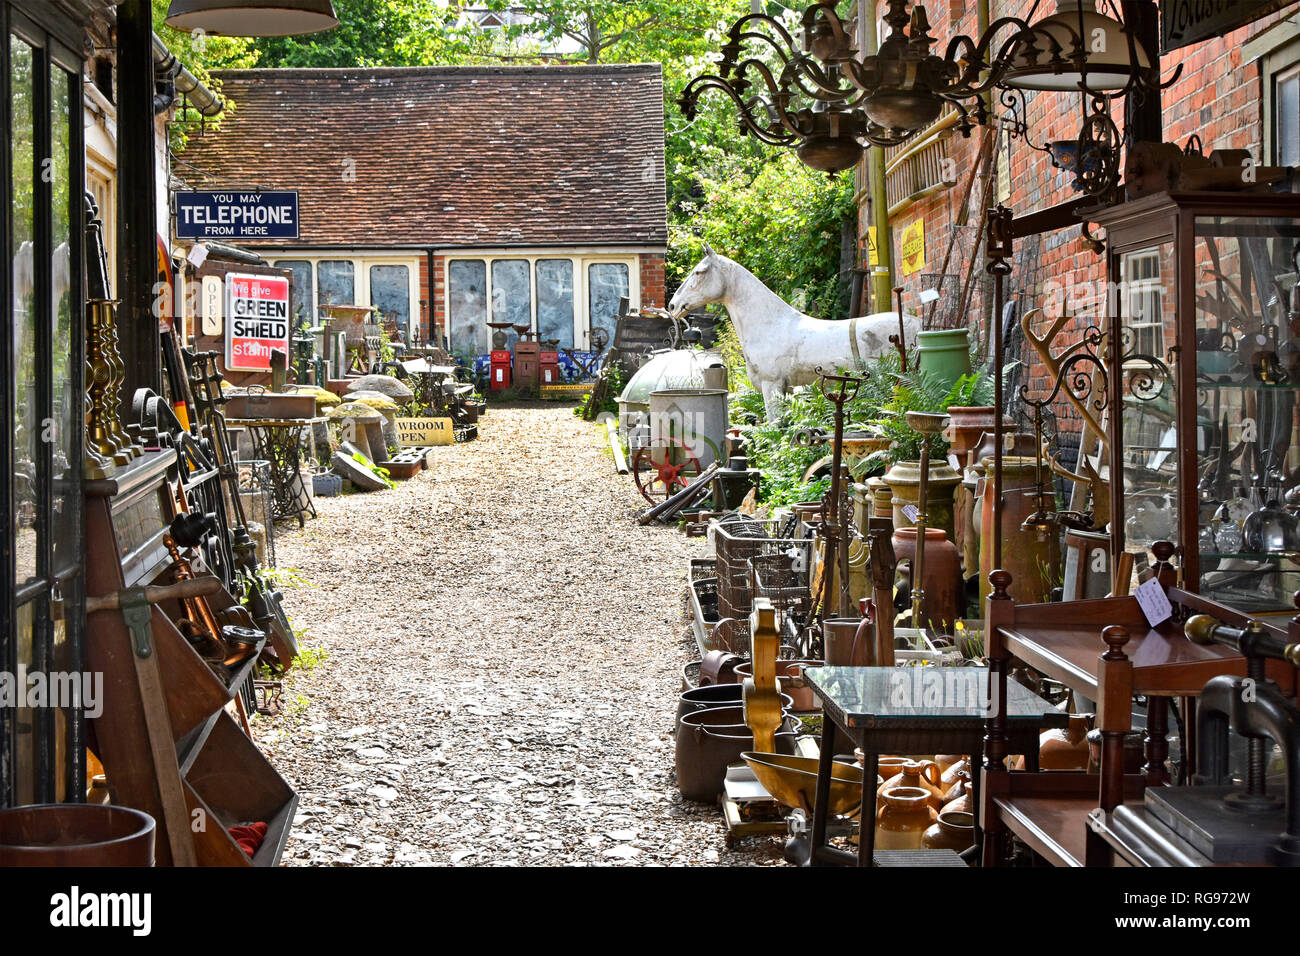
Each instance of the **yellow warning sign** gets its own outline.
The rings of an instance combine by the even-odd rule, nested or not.
[[[908,225],[902,232],[900,244],[900,248],[902,263],[902,273],[905,277],[925,269],[924,218],[918,218]]]

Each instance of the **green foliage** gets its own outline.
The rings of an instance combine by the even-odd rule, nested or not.
[[[224,67],[242,66],[300,68],[403,66],[466,62],[489,53],[492,39],[460,22],[459,5],[430,0],[335,0],[334,7],[340,22],[335,29],[302,36],[249,38],[238,63],[222,59],[219,54],[209,59],[209,65]]]
[[[977,371],[963,376],[950,385],[941,379],[920,370],[911,370],[904,374],[895,373],[892,393],[887,400],[879,405],[877,417],[870,419],[869,430],[891,441],[890,447],[871,456],[887,464],[919,460],[924,439],[906,423],[905,416],[908,411],[941,413],[953,405],[987,405],[992,398],[992,381],[984,371]],[[933,434],[928,439],[931,458],[938,459],[947,454],[947,442],[941,434]],[[870,408],[855,408],[855,413],[869,413]]]
[[[352,453],[350,457],[360,465],[368,470],[383,482],[389,489],[393,489],[397,487],[396,483],[392,481],[388,470],[377,464],[370,461],[364,456],[359,453]]]
[[[603,413],[618,415],[617,395],[621,394],[626,378],[624,369],[621,363],[613,362],[601,370],[609,383],[605,399],[593,418]],[[574,414],[585,419],[588,407],[595,395],[594,389],[582,397],[573,410]]]
[[[784,151],[768,158],[752,177],[729,161],[709,162],[716,148],[702,148],[692,177],[701,194],[680,199],[671,216],[666,272],[680,280],[702,258],[704,244],[744,265],[776,293],[805,312],[825,318],[847,318],[844,300],[845,282],[839,271],[842,220],[855,215],[851,175],[829,177],[805,167],[792,152]]]
[[[753,386],[748,377],[748,369],[743,356],[738,335],[733,324],[729,321],[724,321],[719,326],[715,348],[727,366],[729,375],[729,386],[732,392],[753,391]]]
[[[316,667],[329,658],[329,652],[319,648],[304,648],[300,646],[300,653],[293,658],[292,665],[294,669],[308,674]]]
[[[280,589],[298,587],[316,587],[300,570],[293,568],[266,567],[261,569],[262,576],[273,586]]]

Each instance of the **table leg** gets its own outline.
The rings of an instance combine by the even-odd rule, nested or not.
[[[819,865],[818,857],[820,849],[826,845],[826,834],[829,805],[829,792],[837,732],[837,727],[824,706],[823,709],[822,736],[814,808],[809,859],[811,866]]]
[[[1146,759],[1143,771],[1147,778],[1148,785],[1159,786],[1168,782],[1168,773],[1166,763],[1168,756],[1168,698],[1160,696],[1147,696],[1147,725],[1144,748]]]
[[[876,781],[879,769],[878,760],[879,755],[873,750],[869,751],[865,741],[862,746],[863,754],[863,764],[862,803],[860,813],[859,851],[858,866],[873,866],[877,799],[876,798]]]

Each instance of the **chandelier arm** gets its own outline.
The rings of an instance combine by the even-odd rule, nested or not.
[[[789,63],[782,74],[781,84],[783,89],[788,80],[803,96],[823,102],[842,104],[848,106],[857,105],[866,94],[851,83],[847,90],[830,84],[829,78],[813,60],[803,59]],[[810,89],[805,83],[813,84]]]
[[[729,82],[719,76],[710,74],[702,74],[692,79],[687,85],[678,101],[690,119],[694,115],[696,102],[701,92],[711,89],[720,90],[728,95],[736,109],[742,125],[762,142],[777,146],[789,146],[799,138],[796,132],[786,136],[779,136],[772,132],[770,127],[758,124],[751,115],[752,101],[743,100]],[[778,113],[784,112],[778,108]]]
[[[805,9],[802,20],[806,37],[816,24],[819,14],[829,27],[837,44],[847,51],[847,58],[852,58],[854,44],[852,38],[844,27],[844,20],[839,16],[835,3],[825,1],[814,4]]]
[[[749,40],[760,40],[769,47],[781,61],[783,68],[798,54],[791,40],[784,49],[776,39],[764,33],[757,31],[745,31],[732,36],[733,45],[742,45],[742,41]]]

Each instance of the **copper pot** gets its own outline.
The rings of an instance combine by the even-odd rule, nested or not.
[[[742,753],[754,750],[753,732],[743,723],[743,707],[728,707],[703,710],[685,715],[679,723],[676,739],[675,762],[678,789],[685,799],[705,803],[715,803],[723,787],[728,765],[740,761]],[[795,734],[790,730],[782,729],[776,734],[775,745],[778,753],[793,754]]]
[[[743,683],[732,683],[698,687],[680,694],[676,715],[676,722],[680,722],[685,715],[703,710],[722,708],[735,708],[743,705]],[[783,711],[792,708],[792,698],[783,692],[781,699]]]

